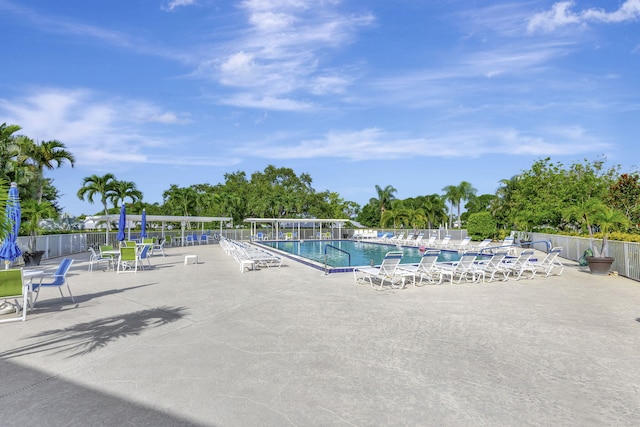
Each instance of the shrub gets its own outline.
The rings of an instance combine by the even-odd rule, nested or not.
[[[470,215],[467,221],[467,231],[470,237],[474,240],[483,240],[487,238],[492,238],[496,235],[497,229],[497,222],[489,212],[480,212],[478,213],[474,213]]]

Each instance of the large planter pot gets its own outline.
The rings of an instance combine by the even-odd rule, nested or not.
[[[612,264],[614,261],[614,257],[592,257],[588,256],[585,258],[588,264],[590,270],[592,274],[599,275],[608,275]]]
[[[35,266],[39,265],[44,254],[44,251],[39,251],[31,252],[25,251],[22,255],[25,262],[25,266]]]

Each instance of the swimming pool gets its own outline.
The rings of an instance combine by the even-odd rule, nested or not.
[[[418,247],[400,247],[393,245],[347,240],[305,240],[303,241],[275,241],[259,242],[261,244],[290,255],[291,258],[315,267],[324,269],[325,261],[327,266],[331,268],[331,272],[343,272],[352,271],[354,266],[364,266],[372,264],[379,265],[388,251],[403,251],[402,264],[419,264],[422,254]],[[449,261],[459,259],[458,251],[445,251],[438,256],[438,261]],[[306,259],[313,262],[305,262]]]

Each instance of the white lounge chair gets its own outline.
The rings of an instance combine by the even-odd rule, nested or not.
[[[442,271],[435,267],[441,250],[425,250],[418,264],[399,264],[398,268],[408,272],[413,273],[414,277],[413,284],[416,286],[420,286],[426,277],[428,283],[435,283],[439,284],[442,283],[443,277]],[[416,284],[416,276],[420,275],[420,281]]]
[[[427,241],[423,240],[420,246],[422,247],[423,246],[426,248],[433,248],[437,245],[436,241],[437,239],[437,235],[433,234],[426,240]]]
[[[453,249],[457,249],[459,251],[463,251],[471,247],[470,243],[472,239],[468,236],[464,238],[460,242],[456,244],[452,244]]]
[[[450,282],[452,284],[457,277],[456,283],[461,283],[463,279],[468,282],[474,282],[479,281],[481,277],[483,282],[485,279],[485,272],[477,262],[478,253],[467,252],[463,254],[459,260],[452,262],[436,263],[435,267],[441,271],[443,275],[449,276]]]
[[[489,247],[489,245],[492,241],[492,239],[491,238],[487,238],[480,242],[479,244],[475,245],[475,250],[479,252],[480,252]]]
[[[449,248],[451,244],[451,235],[447,235],[443,237],[443,238],[440,242],[436,242],[435,246],[438,248],[442,249]]]
[[[511,275],[517,280],[521,278],[525,272],[529,272],[531,274],[529,278],[531,279],[535,276],[536,272],[536,267],[530,262],[530,258],[532,258],[535,254],[534,250],[527,249],[522,251],[519,256],[515,257],[510,256],[505,258],[504,263],[510,271]]]
[[[506,281],[508,278],[511,271],[504,262],[505,257],[507,257],[507,251],[501,251],[493,254],[480,255],[483,257],[489,257],[481,260],[478,263],[478,267],[484,271],[485,275],[485,281],[490,282],[497,280]]]
[[[533,275],[538,272],[542,273],[547,277],[552,273],[555,268],[560,270],[554,275],[560,275],[564,269],[564,265],[557,259],[562,250],[562,247],[554,247],[547,253],[545,257],[539,260],[535,259],[532,256],[527,262],[527,266],[534,271]]]
[[[375,289],[374,282],[380,281],[378,290],[382,289],[384,283],[388,280],[391,285],[394,286],[397,279],[402,279],[402,287],[407,276],[408,275],[397,272],[399,265],[403,255],[402,251],[391,251],[386,253],[382,262],[379,266],[367,267],[357,267],[353,269],[354,278],[357,283],[362,282],[368,282],[371,287]]]

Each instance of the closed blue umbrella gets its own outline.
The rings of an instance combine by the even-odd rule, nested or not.
[[[141,225],[141,231],[140,236],[141,238],[145,238],[147,237],[146,226],[146,211],[144,208],[142,212]]]
[[[120,211],[120,214],[118,226],[117,240],[120,241],[124,241],[125,239],[126,216],[126,206],[127,205],[123,204]]]
[[[9,190],[7,203],[6,206],[6,213],[7,219],[11,222],[12,226],[4,241],[0,247],[0,259],[5,260],[5,268],[8,268],[10,263],[23,254],[17,244],[17,236],[20,228],[21,212],[17,184],[12,182]]]

